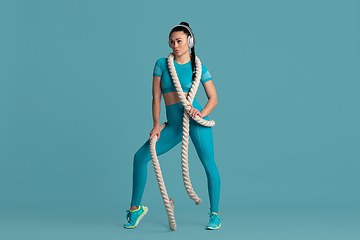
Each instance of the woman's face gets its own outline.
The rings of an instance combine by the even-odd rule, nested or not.
[[[177,56],[181,56],[189,52],[189,48],[187,39],[187,35],[182,31],[177,31],[170,34],[170,45],[172,49],[174,54]]]

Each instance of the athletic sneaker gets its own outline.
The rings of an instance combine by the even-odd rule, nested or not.
[[[218,214],[214,212],[210,212],[209,215],[210,215],[209,222],[205,229],[207,230],[211,230],[220,228],[221,227],[221,223],[220,219],[221,219],[218,215]]]
[[[135,228],[139,223],[141,219],[145,216],[148,211],[148,208],[140,204],[138,209],[133,211],[129,210],[127,210],[127,215],[126,215],[128,223],[124,224],[124,228],[131,229]]]

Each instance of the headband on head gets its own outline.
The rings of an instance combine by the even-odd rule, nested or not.
[[[194,37],[194,35],[192,31],[188,26],[184,25],[177,25],[175,26],[170,30],[169,35],[169,45],[171,48],[170,39],[170,34],[171,32],[174,28],[179,26],[182,27],[186,28],[189,31],[190,35],[188,37],[188,44],[189,48],[191,48],[195,45],[196,41]]]

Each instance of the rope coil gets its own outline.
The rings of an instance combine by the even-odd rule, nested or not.
[[[168,69],[178,95],[184,107],[183,122],[182,145],[181,152],[182,174],[185,188],[190,198],[198,205],[203,201],[198,196],[193,190],[189,175],[188,154],[189,135],[190,115],[189,111],[192,109],[188,104],[192,104],[200,82],[202,70],[200,59],[195,55],[195,66],[196,76],[186,99],[177,75],[173,60],[174,56],[171,52],[168,56],[167,61]],[[158,184],[167,213],[169,221],[170,230],[176,230],[176,223],[174,215],[174,199],[169,198],[165,186],[155,148],[156,147],[157,135],[154,135],[150,142],[150,152]],[[211,127],[215,125],[215,123],[212,119],[208,121],[196,115],[193,119],[200,124],[204,126]],[[160,132],[161,132],[168,122],[165,122],[160,125]]]

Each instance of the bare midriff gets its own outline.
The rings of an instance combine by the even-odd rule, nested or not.
[[[169,92],[164,94],[163,95],[163,96],[165,103],[166,106],[178,103],[181,101],[177,93],[178,92]],[[187,92],[183,92],[185,97],[186,99],[188,95],[188,93]]]

